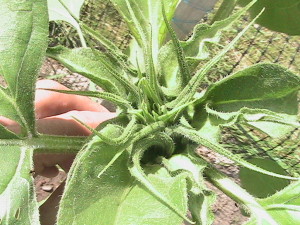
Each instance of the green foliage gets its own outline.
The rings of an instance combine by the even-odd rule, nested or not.
[[[240,177],[242,187],[246,189],[249,193],[256,197],[261,198],[265,198],[279,191],[285,187],[289,184],[288,180],[279,179],[259,173],[252,171],[246,168],[241,168],[239,174],[239,179]],[[273,172],[280,174],[286,175],[286,172],[274,161],[270,159],[253,158],[248,160],[247,161],[260,167]],[[257,183],[261,183],[258,187]]]
[[[287,1],[277,0],[260,0],[249,10],[253,18],[265,7],[265,11],[262,15],[257,22],[262,25],[272,30],[285,33],[291,35],[300,35],[300,27],[299,23],[300,21],[298,17],[300,10],[299,5],[300,7],[300,0],[291,0]],[[240,0],[238,3],[245,7],[248,3],[252,0]]]
[[[277,65],[263,64],[252,66],[211,85],[208,89],[198,94],[198,88],[211,68],[218,63],[255,21],[246,26],[219,54],[210,59],[207,43],[217,43],[221,32],[241,17],[257,0],[250,3],[227,19],[213,24],[196,26],[193,35],[186,41],[179,41],[169,23],[179,2],[175,0],[159,1],[111,0],[126,22],[135,40],[128,51],[131,55],[127,56],[110,41],[79,21],[79,11],[82,1],[72,7],[70,1],[61,1],[55,10],[63,14],[59,19],[75,21],[79,32],[83,31],[89,47],[70,49],[62,47],[48,48],[47,55],[59,61],[73,72],[81,73],[106,91],[104,92],[90,92],[58,91],[63,93],[102,98],[112,102],[118,107],[118,117],[102,124],[95,130],[86,126],[95,134],[82,146],[82,140],[71,137],[56,137],[37,134],[35,130],[33,101],[36,73],[45,54],[47,39],[46,3],[41,1],[23,2],[4,2],[8,6],[0,9],[9,18],[0,23],[1,30],[0,61],[2,74],[8,87],[0,87],[1,115],[17,121],[23,127],[20,137],[7,130],[4,126],[0,127],[0,143],[2,155],[7,156],[0,160],[0,166],[5,172],[1,175],[0,194],[1,211],[0,221],[9,224],[27,223],[38,224],[37,204],[34,197],[30,172],[33,151],[40,151],[47,146],[49,152],[63,152],[63,148],[76,150],[81,148],[69,173],[64,193],[61,201],[57,220],[58,224],[151,224],[180,225],[184,220],[198,224],[213,224],[211,208],[216,196],[206,186],[205,180],[209,181],[246,209],[252,217],[247,224],[288,224],[289,220],[296,224],[299,220],[299,179],[252,163],[234,154],[218,143],[222,127],[238,124],[252,127],[271,136],[278,136],[299,125],[296,121],[298,106],[296,99],[300,86],[300,77]],[[298,180],[266,199],[257,199],[216,169],[195,151],[200,144],[232,160],[238,165],[275,179]],[[106,51],[100,52],[91,45],[91,37],[102,43]],[[198,63],[207,58],[207,63],[198,69]],[[266,194],[273,194],[274,190],[266,186]],[[53,6],[59,2],[49,2],[53,18]],[[165,43],[168,32],[172,41]],[[15,192],[11,185],[17,186],[19,191]],[[188,209],[191,213],[191,219],[186,216]],[[13,162],[7,165],[6,157]],[[17,39],[6,38],[11,34]],[[14,204],[7,204],[11,199]]]

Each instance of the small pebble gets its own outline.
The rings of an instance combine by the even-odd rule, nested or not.
[[[42,185],[42,190],[48,192],[52,192],[53,190],[53,185],[44,185],[43,187]]]

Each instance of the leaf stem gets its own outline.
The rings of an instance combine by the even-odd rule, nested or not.
[[[41,135],[41,136],[28,139],[20,140],[22,139],[0,139],[0,147],[3,146],[27,146],[35,149],[35,153],[76,153],[80,150],[87,139],[86,137],[82,137],[60,136],[55,136]]]
[[[81,29],[79,17],[78,19],[76,16],[68,7],[62,0],[58,0],[60,3],[67,11],[73,19],[77,22],[78,26],[76,29],[78,33],[82,46],[82,47],[86,48],[87,46],[86,42],[84,38],[84,36]]]
[[[272,222],[271,224],[277,224],[270,216],[262,206],[258,203],[256,199],[245,190],[233,181],[228,177],[216,169],[211,166],[208,166],[204,171],[204,173],[207,177],[211,183],[228,196],[238,203],[250,210],[251,214],[252,214],[256,217],[258,215],[266,220]]]

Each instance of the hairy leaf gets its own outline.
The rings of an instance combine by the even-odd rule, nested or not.
[[[152,51],[153,59],[156,60],[160,46],[162,45],[165,39],[166,35],[166,26],[163,19],[162,13],[162,9],[161,0],[147,0],[143,1],[133,0],[109,0],[114,4],[116,8],[127,23],[130,30],[137,41],[141,47],[146,46],[150,43],[152,43]],[[180,1],[178,0],[164,0],[165,7],[168,20],[171,20],[175,12],[175,10]],[[158,62],[154,61],[154,65]]]
[[[240,165],[251,170],[264,174],[284,179],[297,180],[299,180],[300,178],[296,178],[288,176],[278,174],[268,171],[250,163],[245,160],[238,155],[233,154],[233,153],[226,149],[221,145],[217,143],[213,143],[213,142],[204,137],[196,131],[182,126],[175,128],[175,133],[182,134],[187,138],[193,141],[198,144],[200,144],[230,159]]]
[[[9,145],[11,146],[1,146],[0,151],[0,167],[2,172],[0,174],[0,223],[4,225],[9,225],[14,224],[18,225],[29,224],[36,225],[40,224],[39,219],[38,206],[33,188],[33,179],[30,172],[33,167],[32,160],[33,150],[26,147],[24,147]]]
[[[221,112],[236,112],[246,107],[250,109],[264,109],[273,111],[279,113],[285,113],[284,119],[295,122],[297,119],[298,104],[297,99],[297,93],[300,88],[300,77],[277,65],[271,64],[258,64],[227,77],[211,86],[200,101],[209,103],[214,110]],[[250,121],[249,124],[267,133],[272,136],[276,137],[284,135],[289,130],[294,129],[294,127],[276,123],[272,121]]]
[[[188,191],[189,199],[189,209],[192,215],[192,219],[196,221],[196,225],[206,224],[210,224],[214,221],[214,216],[212,212],[212,206],[215,201],[215,197],[214,193],[208,190],[205,186],[203,175],[203,171],[207,164],[207,163],[202,160],[196,156],[192,149],[193,149],[197,146],[189,146],[186,154],[175,155],[168,160],[166,159],[163,161],[168,170],[172,171],[174,173],[187,173],[190,187]]]
[[[112,68],[122,74],[121,69],[116,67],[103,53],[97,52],[97,57],[92,49],[86,48],[69,49],[61,46],[53,48],[49,48],[46,55],[57,60],[60,62],[73,72],[79,73],[93,81],[96,84],[105,90],[109,92],[123,96],[126,94],[125,89],[116,78],[113,77],[111,73],[113,72],[108,68]],[[105,65],[101,62],[105,61],[107,65]],[[102,61],[100,60],[102,57]]]
[[[46,6],[42,0],[34,1],[19,1],[3,0],[0,12],[2,18],[0,22],[0,73],[4,78],[8,86],[5,91],[1,86],[0,95],[0,100],[4,102],[4,106],[1,105],[1,111],[9,110],[10,118],[17,114],[18,120],[28,133],[35,134],[34,104],[33,106],[35,81],[37,74],[43,59],[47,45],[48,27],[48,19]]]
[[[117,105],[118,106],[123,109],[130,109],[132,108],[129,101],[126,100],[117,95],[110,93],[106,92],[92,91],[79,91],[67,90],[49,89],[42,89],[45,90],[52,91],[61,93],[70,94],[74,94],[84,96],[93,97],[106,100]]]
[[[131,176],[127,168],[127,163],[129,155],[127,150],[109,167],[98,177],[99,174],[111,160],[117,152],[123,148],[122,146],[113,146],[103,143],[96,135],[85,147],[78,156],[71,170],[71,175],[68,179],[65,192],[63,196],[58,217],[58,224],[75,224],[73,223],[92,225],[96,223],[100,225],[116,224],[142,224],[156,225],[164,224],[169,225],[180,224],[182,219],[150,193]],[[179,178],[172,178],[162,169],[150,169],[146,171],[148,177],[158,190],[167,195],[172,196],[172,201],[184,211],[184,202],[186,201],[185,184],[185,179]],[[110,126],[103,130],[106,136],[110,135],[113,138],[119,137],[120,133],[117,127]],[[75,202],[81,202],[77,205]]]
[[[194,96],[197,92],[197,90],[199,86],[210,69],[219,62],[230,49],[234,47],[234,46],[242,36],[253,24],[260,14],[256,17],[256,18],[249,23],[228,45],[219,53],[205,64],[203,67],[196,71],[195,75],[192,78],[186,86],[178,95],[174,101],[168,103],[167,106],[171,108],[181,105],[190,101]]]

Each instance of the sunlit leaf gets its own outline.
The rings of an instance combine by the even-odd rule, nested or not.
[[[109,73],[113,72],[108,68],[112,68],[119,73],[122,73],[121,69],[115,66],[103,53],[99,52],[98,51],[96,56],[95,53],[92,49],[86,48],[69,49],[62,46],[60,46],[53,48],[49,48],[47,51],[47,55],[59,61],[60,62],[72,71],[83,75],[92,80],[96,84],[106,90],[113,93],[121,95],[121,96],[125,94],[125,90],[123,86]],[[105,64],[101,63],[105,60]]]
[[[200,101],[209,103],[212,108],[220,112],[236,112],[245,107],[252,109],[265,109],[280,113],[284,113],[288,115],[284,117],[291,121],[296,121],[298,109],[297,93],[300,88],[300,77],[277,65],[271,64],[258,64],[229,76],[214,84],[209,88],[204,96]],[[250,120],[251,125],[256,127],[272,136],[278,137],[283,135],[294,127],[275,123],[271,121],[251,122]]]
[[[111,160],[117,152],[125,147],[122,146],[112,146],[104,143],[98,137],[94,137],[86,146],[78,156],[72,170],[72,175],[69,177],[66,188],[60,207],[60,211],[58,217],[58,224],[68,224],[81,223],[94,225],[95,223],[104,225],[111,224],[142,224],[155,224],[159,225],[164,224],[168,224],[172,225],[181,223],[182,219],[155,197],[142,185],[131,176],[127,168],[129,154],[127,150],[122,153],[113,164],[109,167],[98,177],[99,174]],[[150,167],[146,171],[148,177],[158,190],[169,197],[183,212],[187,210],[184,203],[186,200],[185,185],[185,179],[180,177],[174,178],[170,177],[164,168]],[[117,137],[121,134],[118,127],[110,126],[104,129],[105,135],[113,137]],[[82,203],[76,205],[74,201]],[[70,205],[73,207],[70,211]]]
[[[33,107],[34,91],[36,77],[44,56],[47,45],[48,29],[48,19],[46,6],[42,0],[34,1],[17,1],[3,0],[0,12],[2,18],[0,21],[0,73],[4,78],[8,86],[5,91],[1,86],[0,95],[0,101],[5,103],[1,106],[0,115],[3,110],[8,110],[9,117],[13,119],[20,118],[18,119],[27,132],[34,134],[35,130],[34,105]]]
[[[25,147],[13,146],[0,146],[0,168],[2,172],[0,174],[0,220],[1,224],[9,225],[13,224],[20,225],[26,224],[39,225],[39,219],[38,206],[33,188],[33,179],[30,171],[32,170],[33,166],[32,161],[33,149],[29,149]]]
[[[259,211],[253,213],[252,219],[246,225],[268,224],[267,225],[271,224],[282,225],[292,225],[300,223],[300,181],[291,184],[284,189],[269,197],[268,198],[259,200],[259,202],[264,208],[266,213],[267,213],[273,218],[276,223],[263,223],[259,215]]]

